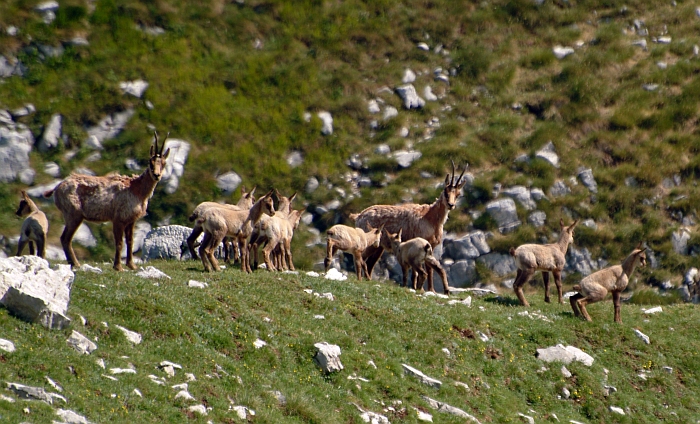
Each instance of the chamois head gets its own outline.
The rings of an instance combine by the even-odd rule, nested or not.
[[[18,208],[16,212],[16,216],[20,217],[24,217],[32,212],[32,205],[35,205],[28,196],[25,190],[21,190],[21,199]]]
[[[635,248],[630,256],[633,256],[635,263],[638,259],[639,263],[640,268],[641,267],[645,267],[647,262],[646,261],[646,254],[645,252],[647,248],[642,248],[642,242],[640,242],[636,248]]]
[[[242,208],[249,209],[254,205],[255,201],[254,193],[257,187],[258,186],[254,186],[250,192],[246,192],[245,186],[243,186],[241,190],[241,197],[236,205]]]
[[[560,219],[560,228],[561,230],[560,239],[565,238],[567,245],[572,243],[573,241],[574,230],[579,221],[580,220],[575,220],[571,225],[567,226],[564,225],[563,219]]]
[[[272,196],[273,190],[271,190],[256,202],[256,204],[261,203],[262,213],[272,216],[275,212],[274,204]]]
[[[370,227],[370,229],[368,232],[373,238],[371,245],[372,246],[376,248],[380,246],[381,242],[381,236],[384,229],[384,224],[378,228],[374,228]]]
[[[391,248],[394,253],[396,253],[398,246],[401,244],[402,240],[402,229],[400,229],[398,233],[394,234],[390,233],[388,230],[384,230],[384,232],[388,237],[390,241],[391,245]]]
[[[453,210],[456,206],[456,202],[461,193],[461,190],[466,183],[466,179],[462,182],[462,178],[468,166],[467,164],[464,169],[455,182],[455,168],[454,161],[452,161],[452,175],[447,174],[445,181],[445,186],[442,197],[446,205],[449,210]]]
[[[154,136],[155,138],[154,143],[151,147],[150,151],[149,168],[148,168],[150,176],[157,182],[161,179],[164,170],[166,166],[166,160],[171,149],[167,149],[163,155],[162,151],[164,147],[165,142],[169,134],[167,134],[159,150],[158,147],[158,136],[156,131],[154,131]]]

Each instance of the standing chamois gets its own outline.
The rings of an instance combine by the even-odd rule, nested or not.
[[[575,316],[580,317],[582,313],[587,322],[592,320],[585,307],[587,304],[601,301],[605,298],[608,292],[612,293],[614,309],[614,322],[622,324],[620,313],[621,305],[620,294],[627,287],[629,280],[638,264],[642,267],[646,266],[646,256],[645,252],[646,248],[642,249],[640,243],[621,264],[605,268],[589,275],[582,280],[579,285],[574,286],[574,290],[580,292],[570,297],[570,303]]]
[[[35,255],[35,250],[34,246],[36,243],[36,255],[45,259],[46,243],[46,239],[49,226],[48,221],[45,215],[28,196],[26,192],[22,189],[21,194],[22,198],[15,214],[19,217],[25,217],[21,228],[20,237],[18,243],[17,256],[21,255],[25,245],[29,244],[29,251],[31,255]]]
[[[84,220],[92,222],[112,222],[116,250],[113,268],[118,271],[123,270],[120,260],[124,237],[127,245],[126,267],[136,269],[133,259],[133,230],[136,221],[146,215],[149,200],[152,196],[155,188],[162,176],[170,150],[162,151],[166,140],[158,150],[158,134],[154,132],[154,145],[151,146],[149,164],[147,168],[141,175],[128,177],[113,173],[103,176],[93,176],[72,174],[60,183],[55,188],[44,193],[45,197],[54,196],[55,205],[62,213],[65,223],[65,227],[60,238],[67,260],[74,268],[80,266],[72,247],[72,239],[77,229]]]
[[[524,296],[522,287],[532,278],[536,271],[541,270],[545,289],[545,302],[550,303],[549,274],[551,270],[558,292],[558,301],[562,305],[563,299],[561,280],[561,274],[566,263],[565,256],[569,246],[573,241],[574,230],[579,220],[574,221],[569,227],[564,226],[563,220],[560,220],[560,235],[557,243],[541,245],[537,244],[525,244],[509,250],[510,255],[514,257],[517,268],[517,274],[513,286],[514,291],[523,306],[530,307]]]
[[[357,227],[367,231],[373,228],[385,227],[386,232],[395,234],[402,230],[403,237],[408,240],[417,237],[426,239],[433,249],[442,242],[444,224],[447,220],[449,211],[455,208],[457,200],[466,181],[462,181],[466,166],[455,182],[455,169],[453,161],[452,166],[452,175],[448,174],[445,180],[445,186],[439,198],[432,204],[375,205],[367,208],[358,214],[351,214],[349,218],[355,220]],[[383,233],[380,247],[376,248],[371,246],[366,249],[363,255],[369,275],[371,275],[373,267],[380,258],[384,250],[391,251],[391,244],[388,236]],[[445,281],[445,287],[447,290],[447,282]]]
[[[433,255],[433,250],[428,241],[422,238],[418,237],[402,242],[402,232],[401,230],[396,234],[386,234],[390,237],[391,247],[393,252],[402,269],[402,287],[407,285],[408,268],[412,268],[412,286],[414,290],[421,290],[427,276],[428,284],[428,290],[434,293],[433,272],[437,271],[440,275],[444,283],[445,293],[449,295],[449,287],[446,273],[440,263]]]

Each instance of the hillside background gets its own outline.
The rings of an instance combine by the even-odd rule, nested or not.
[[[231,195],[216,184],[219,176],[235,171],[246,187],[275,188],[286,194],[300,192],[294,207],[303,205],[314,217],[295,237],[296,265],[308,269],[323,257],[323,245],[303,249],[328,227],[373,204],[434,201],[453,160],[460,171],[467,163],[473,180],[444,228],[457,235],[475,228],[494,232],[488,244],[499,253],[518,243],[553,241],[561,219],[594,220],[594,228],[579,226],[574,243],[595,258],[616,263],[643,240],[655,256],[654,267],[638,272],[640,282],[681,284],[684,273],[695,264],[700,241],[696,234],[697,173],[700,169],[698,123],[700,19],[695,2],[683,1],[382,1],[87,1],[60,0],[52,20],[36,8],[37,1],[10,0],[0,3],[0,59],[5,69],[0,85],[0,105],[12,118],[7,128],[28,129],[36,142],[28,157],[34,173],[29,185],[15,177],[0,185],[0,232],[5,253],[13,255],[20,221],[13,217],[20,190],[54,181],[44,170],[49,162],[57,163],[61,179],[75,169],[131,174],[127,159],[144,166],[154,129],[191,145],[176,191],[167,194],[162,183],[151,200],[146,221],[155,226],[166,223],[188,225],[187,217],[197,203],[207,200],[236,201],[239,188]],[[529,211],[516,201],[520,227],[502,234],[484,208],[505,189],[517,186],[541,190],[547,196],[535,206],[546,214],[546,224],[538,228],[528,223]],[[89,145],[89,130],[106,118],[134,110],[121,132],[103,141],[97,156]],[[90,225],[98,246],[80,249],[79,256],[106,261],[112,254],[111,225]],[[428,85],[435,97],[419,108],[407,109],[394,89],[402,85],[408,69],[416,76],[412,83],[422,98]],[[42,152],[37,145],[55,114],[61,115],[60,143]],[[50,215],[50,243],[57,246],[63,220],[51,201],[39,204]],[[119,83],[142,80],[149,85],[140,97],[124,93]],[[557,168],[534,154],[551,141],[560,163]],[[591,169],[598,192],[586,188],[577,177],[582,169]],[[402,151],[421,153],[407,167],[399,165],[393,154]],[[319,111],[332,115],[332,134],[324,130]],[[569,189],[559,197],[551,192],[562,183]],[[486,270],[478,269],[483,282],[496,278]],[[311,177],[320,183],[314,191],[307,189]]]

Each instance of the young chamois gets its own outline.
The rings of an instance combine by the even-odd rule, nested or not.
[[[433,249],[442,242],[443,226],[448,218],[448,213],[455,208],[457,200],[466,181],[462,181],[466,166],[455,182],[455,170],[453,161],[452,166],[452,175],[446,175],[445,186],[439,198],[432,204],[375,205],[367,208],[358,214],[351,214],[350,218],[356,221],[356,227],[369,231],[370,228],[378,228],[382,226],[390,233],[397,233],[402,229],[404,238],[408,239],[419,237],[426,239]],[[391,247],[388,236],[383,235],[380,247],[368,247],[363,255],[370,276],[373,268],[385,249],[389,250]]]
[[[618,323],[622,323],[620,313],[620,296],[622,291],[627,287],[629,280],[633,273],[637,265],[642,267],[646,266],[646,248],[642,249],[641,250],[641,242],[623,261],[621,265],[615,265],[596,272],[589,275],[582,280],[579,285],[574,286],[574,290],[580,292],[570,297],[570,303],[575,316],[580,317],[582,313],[587,322],[592,320],[586,309],[586,305],[590,303],[598,302],[604,299],[609,292],[612,294],[614,309],[614,322]]]
[[[126,265],[131,269],[136,269],[133,259],[133,230],[136,221],[146,215],[149,200],[162,176],[170,150],[162,151],[166,140],[158,150],[158,134],[154,132],[154,145],[151,146],[149,164],[147,168],[142,174],[129,177],[113,173],[103,176],[93,176],[72,174],[51,190],[44,193],[45,198],[53,195],[56,206],[62,213],[66,225],[60,239],[68,262],[74,267],[80,266],[72,247],[72,239],[77,229],[84,220],[92,222],[112,222],[116,250],[113,268],[118,271],[123,270],[120,259],[124,237],[127,248]]]
[[[402,229],[396,234],[391,234],[385,231],[390,239],[391,249],[401,266],[403,275],[402,280],[402,286],[406,286],[409,267],[413,270],[412,279],[412,286],[414,290],[422,289],[427,276],[429,291],[434,292],[433,275],[433,271],[439,272],[444,284],[445,294],[449,294],[449,286],[446,274],[439,262],[433,255],[432,247],[428,241],[422,238],[418,237],[402,242]]]
[[[268,241],[267,236],[261,230],[262,224],[272,217],[263,216],[253,230],[253,232],[250,237],[249,248],[253,253],[253,263],[252,268],[257,269],[259,264],[258,247],[262,245],[267,245]],[[288,197],[283,196],[276,188],[275,190],[275,194],[278,200],[278,206],[273,216],[285,219],[289,217],[293,210],[291,205],[297,194],[296,191],[292,196]]]
[[[241,197],[238,202],[234,205],[205,201],[199,204],[188,218],[190,222],[195,222],[194,226],[190,235],[187,239],[187,245],[192,259],[199,260],[195,247],[196,240],[203,231],[202,227],[196,223],[196,220],[203,212],[212,207],[222,207],[229,208],[233,210],[249,210],[253,205],[255,201],[254,194],[256,187],[255,187],[247,194],[244,185],[241,190]],[[229,251],[228,246],[225,245],[225,260],[228,261],[229,255]],[[236,252],[240,255],[240,251],[239,246],[234,245],[234,252]],[[234,261],[236,258],[236,254],[234,253]]]
[[[574,221],[569,227],[564,226],[563,220],[560,220],[560,235],[557,243],[541,245],[537,244],[525,244],[515,248],[511,247],[509,253],[514,257],[517,268],[517,273],[513,288],[516,295],[523,306],[530,307],[524,296],[522,287],[532,278],[536,271],[542,271],[545,290],[545,302],[550,303],[549,272],[552,272],[557,289],[559,303],[563,305],[561,274],[566,262],[565,257],[569,244],[573,242],[573,236],[578,220]]]
[[[325,271],[328,272],[333,258],[338,250],[344,251],[352,254],[354,258],[354,263],[358,281],[362,279],[363,271],[368,280],[372,278],[363,259],[363,252],[369,247],[379,248],[382,235],[382,228],[372,229],[366,232],[360,228],[355,228],[340,224],[338,224],[327,230],[327,253],[324,262]]]
[[[221,270],[214,254],[215,250],[226,236],[232,237],[234,241],[241,243],[241,269],[245,272],[251,272],[248,254],[248,240],[254,226],[260,219],[263,214],[274,215],[274,208],[271,191],[257,201],[249,210],[233,210],[229,208],[211,208],[203,212],[195,221],[203,228],[205,235],[200,246],[199,251],[205,270],[209,272]]]
[[[45,257],[47,233],[49,226],[46,216],[29,197],[26,192],[22,189],[20,202],[16,214],[19,217],[25,217],[21,229],[17,252],[16,256],[20,256],[26,244],[29,244],[29,251],[30,255],[36,255],[42,258]],[[36,245],[36,254],[35,251],[35,243]]]
[[[277,213],[271,217],[260,222],[260,234],[264,236],[266,244],[263,250],[264,261],[268,270],[272,271],[289,269],[295,271],[291,250],[291,241],[293,237],[294,231],[298,226],[303,209],[299,210],[293,210],[288,216],[284,217],[278,216]],[[271,254],[274,254],[276,259],[273,264]]]

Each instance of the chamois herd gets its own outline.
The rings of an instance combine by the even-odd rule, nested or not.
[[[455,180],[455,168],[452,162],[452,173],[446,176],[444,188],[438,198],[431,204],[374,205],[349,216],[356,226],[336,225],[327,230],[327,247],[324,265],[327,272],[338,249],[352,254],[358,280],[371,278],[373,269],[385,250],[394,254],[403,272],[402,286],[407,286],[408,269],[412,270],[412,288],[419,291],[427,280],[429,290],[434,292],[433,273],[438,271],[446,295],[450,293],[447,275],[440,263],[433,255],[433,249],[442,242],[444,224],[454,208],[466,182],[463,178],[466,168]],[[294,231],[299,224],[303,210],[293,210],[292,203],[297,194],[287,197],[272,189],[256,200],[254,196],[255,188],[248,192],[243,187],[240,201],[235,205],[205,202],[198,205],[188,219],[195,225],[186,243],[193,259],[200,259],[206,272],[222,270],[214,253],[223,242],[226,261],[240,261],[242,271],[249,273],[258,266],[258,250],[262,245],[263,259],[267,270],[294,270],[291,243]],[[72,174],[51,190],[44,193],[44,197],[54,197],[55,205],[63,215],[65,226],[60,238],[67,261],[75,268],[80,266],[72,247],[72,238],[83,220],[94,222],[112,221],[115,243],[114,270],[122,271],[120,256],[124,240],[126,240],[126,267],[136,269],[133,257],[133,235],[135,222],[146,214],[149,200],[166,167],[169,149],[163,153],[165,141],[158,147],[158,136],[155,132],[148,167],[142,174],[128,177],[113,173],[102,176]],[[549,303],[549,271],[553,275],[559,303],[563,303],[561,277],[568,247],[572,242],[578,220],[567,226],[561,220],[559,241],[551,244],[525,244],[509,250],[517,267],[517,275],[513,286],[515,295],[523,306],[529,306],[522,289],[538,270],[542,272],[545,289],[545,302]],[[585,305],[603,300],[608,293],[612,294],[615,322],[620,322],[620,296],[636,267],[646,265],[646,254],[640,243],[621,263],[598,271],[584,278],[573,288],[578,292],[569,298],[575,316],[591,321]],[[28,243],[31,255],[45,256],[48,220],[23,190],[16,216],[24,217],[17,249],[18,257]],[[204,233],[197,252],[196,240]],[[277,210],[274,206],[273,194],[277,199]]]

